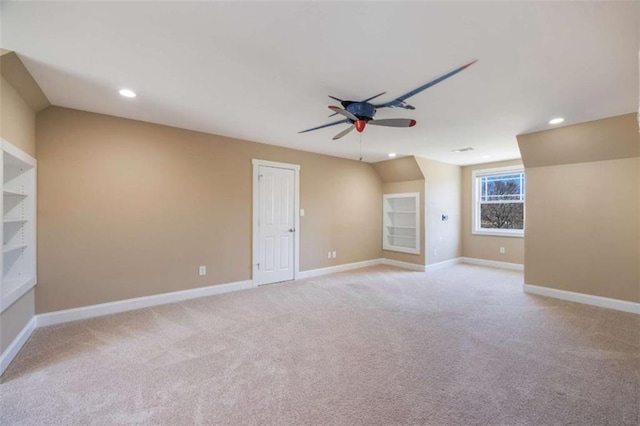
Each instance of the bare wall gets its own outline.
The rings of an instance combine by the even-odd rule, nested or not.
[[[40,313],[142,296],[251,279],[251,218],[252,186],[251,159],[255,158],[301,165],[301,208],[305,209],[300,231],[300,268],[304,270],[379,258],[381,254],[382,186],[380,179],[370,164],[136,121],[57,107],[50,107],[37,115],[37,144],[39,156],[38,252],[39,256],[36,310]],[[207,265],[208,275],[200,278],[197,273],[199,265]],[[328,250],[337,250],[338,259],[326,259]]]
[[[423,158],[416,157],[417,162],[425,178],[426,217],[425,246],[426,264],[432,264],[460,257],[462,252],[461,229],[461,167]],[[442,215],[448,215],[448,220],[442,220]]]
[[[462,168],[462,198],[461,202],[462,208],[462,256],[466,257],[520,264],[524,264],[524,238],[520,237],[507,237],[480,235],[476,235],[472,234],[472,174],[474,170],[486,169],[523,164],[521,160],[513,160],[509,161],[497,162],[466,166]],[[505,247],[505,254],[500,254],[499,247]],[[524,226],[528,229],[528,221]]]
[[[636,113],[632,113],[558,128],[518,136],[518,140],[525,142],[520,144],[520,150],[526,168],[535,167],[637,157],[640,153],[640,144],[638,144],[638,125]]]
[[[640,262],[640,243],[638,225],[640,214],[638,193],[640,184],[640,158],[634,158],[532,168],[527,168],[527,241],[525,283],[535,285],[635,302],[640,302],[640,280],[637,266]]]
[[[416,157],[412,156],[409,156],[400,158],[382,161],[373,164],[373,166],[381,178],[382,182],[403,182],[423,179],[424,176],[417,162]]]
[[[526,214],[527,220],[525,265],[525,282],[528,284],[640,303],[640,156],[640,137],[635,113],[545,131],[517,136],[526,167],[527,191]],[[551,142],[564,163],[558,165],[558,157],[548,150]]]
[[[1,136],[12,144],[30,155],[35,157],[36,144],[35,142],[36,114],[23,99],[15,89],[4,77],[0,77],[0,101],[1,109],[0,120]]]

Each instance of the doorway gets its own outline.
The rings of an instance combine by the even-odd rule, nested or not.
[[[253,277],[254,285],[261,285],[294,280],[299,271],[299,175],[300,165],[281,163],[253,159]]]

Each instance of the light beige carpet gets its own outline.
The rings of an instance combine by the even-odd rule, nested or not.
[[[386,267],[375,267],[302,281],[281,284],[57,326],[38,329],[2,378],[0,404],[1,424],[171,424],[352,424],[361,425],[423,424],[446,425],[471,424],[516,424],[637,425],[639,421],[640,318],[635,315],[522,294],[522,273],[467,265],[459,265],[425,274]]]

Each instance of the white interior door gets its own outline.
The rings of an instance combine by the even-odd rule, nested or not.
[[[256,285],[260,285],[290,280],[294,280],[294,267],[295,245],[294,241],[295,231],[295,173],[293,169],[289,169],[260,165],[258,171],[258,248],[257,252],[258,256],[255,272]]]

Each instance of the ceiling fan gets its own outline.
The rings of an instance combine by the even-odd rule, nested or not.
[[[383,92],[361,101],[355,101],[343,100],[333,96],[329,95],[329,97],[341,103],[343,108],[335,106],[328,106],[334,112],[331,116],[339,114],[347,118],[305,130],[298,133],[304,133],[340,124],[349,124],[349,127],[334,136],[333,140],[340,139],[355,128],[358,132],[362,132],[367,124],[380,126],[395,127],[412,127],[416,124],[416,120],[401,118],[379,119],[374,119],[377,110],[381,108],[402,108],[410,110],[414,110],[416,108],[404,102],[405,100],[447,79],[474,64],[477,59],[427,83],[388,102],[380,104],[372,104],[371,101],[387,93]]]

